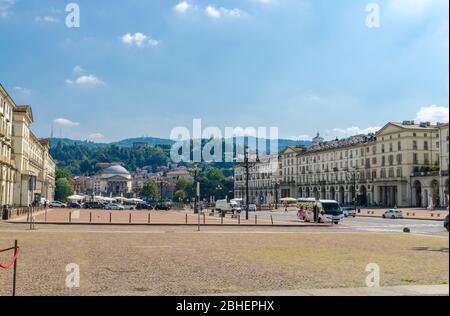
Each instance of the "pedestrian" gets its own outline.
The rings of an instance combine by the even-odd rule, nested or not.
[[[47,200],[45,200],[44,203],[44,209],[47,209]]]

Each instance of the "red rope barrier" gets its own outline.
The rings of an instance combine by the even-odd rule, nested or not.
[[[6,265],[4,265],[0,263],[0,269],[7,270],[8,270],[12,267],[14,263],[17,259],[19,255],[20,251],[20,247],[18,246],[15,254],[11,261]],[[8,251],[16,249],[13,246],[12,248],[4,249],[5,250],[0,250],[0,254],[1,253]]]

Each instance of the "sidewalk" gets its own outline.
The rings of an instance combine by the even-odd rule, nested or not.
[[[417,285],[410,285],[408,286],[385,287],[379,288],[352,288],[330,289],[293,290],[283,291],[265,291],[246,293],[238,293],[216,294],[211,296],[449,296],[449,285],[431,285],[427,286]]]

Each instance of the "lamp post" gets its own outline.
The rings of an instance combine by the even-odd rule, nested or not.
[[[278,208],[278,190],[280,185],[280,181],[278,180],[272,180],[272,186],[274,190],[275,207],[276,211]]]
[[[198,231],[200,231],[200,213],[199,208],[200,192],[200,188],[199,175],[201,170],[200,168],[196,166],[189,171],[192,175],[194,179],[194,189],[195,195],[194,210],[194,214],[198,214]]]
[[[354,195],[353,200],[353,204],[355,211],[357,207],[357,180],[361,179],[360,178],[360,172],[355,169],[353,170],[351,170],[347,171],[346,175],[349,182],[351,181],[353,184],[355,194]]]
[[[245,183],[246,199],[246,220],[249,220],[249,203],[250,205],[249,196],[249,184],[250,168],[254,166],[258,163],[260,162],[258,155],[255,162],[250,162],[249,157],[249,150],[248,146],[245,146],[244,153],[244,161],[242,164],[245,170],[246,179]]]

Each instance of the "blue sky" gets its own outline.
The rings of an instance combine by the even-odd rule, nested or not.
[[[52,124],[57,136],[85,139],[108,141],[143,135],[168,138],[172,129],[177,126],[192,128],[192,119],[201,118],[204,126],[278,127],[280,136],[287,138],[309,138],[319,131],[328,138],[373,130],[389,121],[400,121],[408,119],[448,120],[449,74],[448,0],[392,0],[376,1],[342,0],[242,0],[238,1],[198,0],[187,1],[167,0],[120,0],[114,1],[80,0],[81,28],[67,28],[65,6],[70,1],[52,0],[0,0],[0,83],[7,89],[18,104],[29,104],[33,106],[35,118],[34,130],[40,137],[49,136]],[[374,1],[380,7],[380,28],[367,28],[366,5]]]

